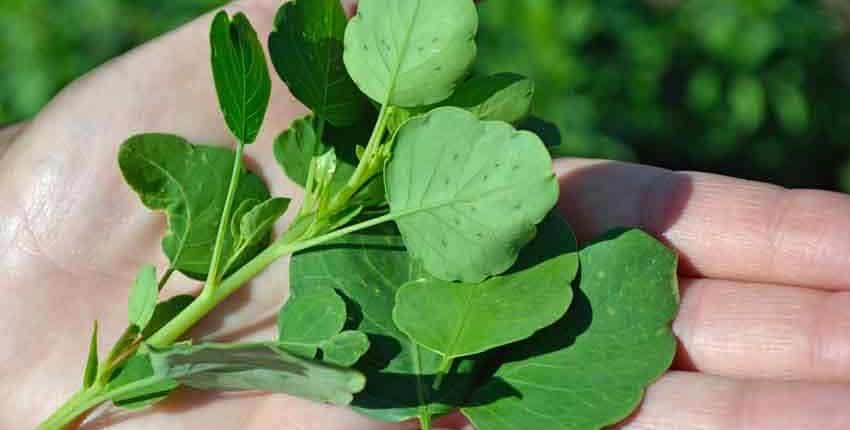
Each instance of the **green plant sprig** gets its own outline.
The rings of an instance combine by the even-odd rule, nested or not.
[[[98,360],[96,323],[81,389],[41,424],[40,430],[60,430],[104,401],[129,410],[153,405],[181,385],[210,390],[263,390],[351,407],[373,418],[394,422],[415,418],[428,430],[434,418],[460,409],[479,430],[506,430],[517,423],[532,430],[601,428],[627,416],[645,388],[669,366],[675,347],[669,325],[676,310],[675,255],[640,231],[619,231],[580,251],[568,225],[552,210],[560,196],[548,149],[539,135],[515,127],[530,115],[534,84],[530,79],[509,73],[466,79],[476,56],[477,11],[473,0],[362,0],[357,14],[348,22],[338,0],[298,0],[282,5],[268,42],[273,66],[292,93],[314,113],[296,121],[275,141],[274,154],[289,178],[304,188],[305,199],[288,229],[272,240],[272,226],[289,209],[290,199],[271,196],[262,180],[243,166],[244,149],[257,139],[269,102],[271,83],[262,45],[245,15],[217,14],[210,34],[212,71],[223,117],[236,140],[235,150],[195,145],[175,135],[145,134],[132,137],[121,146],[118,162],[125,179],[148,209],[166,212],[169,227],[161,245],[171,264],[158,280],[154,266],[142,267],[129,296],[128,327],[102,363]],[[283,256],[292,256],[290,297],[279,313],[277,340],[262,343],[197,344],[183,338],[189,329],[245,284]],[[205,283],[198,296],[158,300],[174,270]],[[585,393],[566,409],[552,405],[573,388]],[[574,363],[592,363],[590,376]]]

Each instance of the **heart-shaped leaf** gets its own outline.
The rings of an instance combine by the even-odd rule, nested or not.
[[[520,263],[507,274],[491,278],[479,284],[454,283],[433,279],[425,279],[405,284],[398,292],[394,314],[396,325],[417,343],[450,359],[479,353],[527,338],[539,330],[552,324],[565,314],[572,298],[571,283],[578,271],[578,257],[575,238],[566,223],[557,214],[551,214],[540,226],[540,235],[521,252]]]
[[[359,119],[367,107],[367,101],[348,75],[343,62],[343,43],[347,21],[342,5],[339,0],[297,0],[283,4],[279,10],[275,20],[275,30],[269,35],[269,50],[273,65],[294,96],[321,118],[336,126],[351,125]]]
[[[639,403],[645,388],[670,367],[677,345],[670,326],[677,310],[678,298],[675,254],[650,236],[638,230],[612,232],[580,252],[581,274],[572,305],[565,318],[522,343],[506,347],[506,362],[494,375],[518,390],[518,394],[462,410],[478,430],[579,430],[600,429],[626,418]],[[472,397],[489,399],[504,388],[489,383]]]
[[[271,84],[264,52],[256,33],[245,15],[237,12],[232,21],[224,10],[215,16],[210,33],[212,70],[220,104],[226,123],[235,137],[245,144],[250,144],[256,139],[265,116],[271,93]]]
[[[475,38],[478,22],[477,10],[472,0],[362,0],[359,4],[357,13],[348,25],[345,36],[344,61],[350,75],[361,90],[378,103],[407,107],[430,105],[448,98],[473,62],[476,54]]]
[[[175,345],[166,349],[155,351],[150,354],[154,372],[157,376],[175,380],[190,387],[199,389],[232,391],[253,390],[288,394],[312,400],[341,405],[349,404],[354,394],[362,390],[365,384],[364,376],[355,371],[326,365],[321,363],[300,358],[287,352],[275,343],[235,344],[210,344],[196,345]]]
[[[513,265],[521,248],[534,237],[536,224],[541,221],[557,202],[559,190],[549,154],[537,136],[528,132],[519,132],[507,123],[480,120],[466,110],[452,107],[442,107],[408,121],[397,133],[394,151],[385,173],[387,196],[391,211],[411,254],[422,260],[427,271],[440,279],[478,282],[489,276],[502,273]]]
[[[120,168],[126,181],[149,209],[165,211],[168,216],[168,231],[162,242],[163,250],[171,262],[172,267],[193,278],[203,280],[207,274],[226,196],[235,155],[231,149],[192,145],[178,136],[162,134],[144,134],[132,137],[121,146],[118,158]],[[244,200],[252,199],[262,201],[269,199],[269,193],[261,179],[252,173],[244,172],[235,196],[234,207],[238,208]],[[260,251],[266,244],[260,244],[249,249],[230,269],[235,270]],[[233,252],[234,241],[231,235],[226,235],[224,245],[227,255]]]

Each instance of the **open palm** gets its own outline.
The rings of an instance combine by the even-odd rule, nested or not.
[[[850,198],[818,191],[787,191],[776,187],[709,175],[676,173],[640,166],[569,159],[558,164],[562,182],[562,209],[584,239],[615,225],[638,225],[657,235],[682,253],[682,309],[675,326],[681,345],[676,368],[650,389],[646,403],[623,427],[645,429],[850,429],[850,311],[850,279],[842,275],[850,260]],[[126,325],[125,297],[138,267],[147,263],[166,264],[158,243],[165,226],[163,217],[145,210],[122,180],[115,160],[119,144],[133,133],[153,131],[175,133],[194,141],[226,145],[232,142],[219,113],[208,66],[207,32],[210,16],[205,17],[102,67],[63,91],[0,155],[0,319],[0,429],[32,428],[79,386],[91,322],[99,319],[105,349]],[[218,395],[183,389],[154,409],[133,413],[108,410],[94,414],[83,428],[138,429],[157,428],[373,430],[415,428],[415,424],[389,425],[368,420],[344,409],[323,406],[280,395]],[[286,261],[272,267],[196,327],[195,335],[227,340],[274,337],[274,316],[287,290]],[[261,137],[248,151],[250,167],[264,177],[275,196],[297,194],[270,156],[273,136],[304,112],[281,84],[276,84]],[[263,36],[269,32],[278,1],[257,0],[238,2],[233,8],[246,11]],[[196,283],[177,277],[167,286],[167,295],[195,291]]]

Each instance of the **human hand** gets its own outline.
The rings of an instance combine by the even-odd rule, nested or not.
[[[816,383],[847,376],[850,320],[839,312],[846,293],[749,284],[745,282],[783,283],[837,290],[850,285],[837,277],[841,263],[850,258],[850,202],[838,195],[814,192],[781,198],[779,189],[717,177],[678,175],[651,168],[573,160],[561,163],[564,211],[584,238],[612,225],[640,225],[665,239],[684,255],[684,276],[703,279],[682,279],[684,306],[675,326],[683,345],[676,369],[650,390],[648,401],[626,428],[680,429],[695,428],[826,428],[849,423],[840,405],[850,397],[846,388]],[[100,319],[103,345],[115,340],[126,323],[124,301],[138,266],[147,263],[165,264],[157,240],[164,227],[162,217],[142,209],[122,180],[115,161],[118,145],[134,132],[153,131],[176,133],[195,141],[228,144],[231,139],[220,118],[208,67],[208,16],[104,66],[67,89],[29,125],[0,160],[0,220],[0,286],[6,293],[0,307],[0,325],[6,334],[0,341],[0,428],[31,428],[78,387],[91,320]],[[209,394],[183,389],[155,409],[134,413],[110,411],[93,416],[84,429],[199,428],[228,429],[400,429],[416,427],[372,422],[344,409],[318,405],[285,396]],[[274,337],[274,316],[286,291],[286,263],[276,264],[200,325],[192,335],[230,340]],[[270,156],[273,136],[303,112],[278,82],[259,142],[247,150],[253,169],[265,177],[275,195],[297,195]],[[279,2],[243,1],[234,7],[247,12],[264,39]],[[169,294],[195,290],[194,282],[177,278],[167,286]],[[785,215],[773,214],[774,199],[787,199],[795,208]],[[745,382],[735,378],[800,379],[809,383]],[[769,401],[781,407],[767,410]]]

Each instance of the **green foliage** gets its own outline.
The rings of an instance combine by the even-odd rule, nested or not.
[[[164,326],[193,302],[195,297],[188,295],[177,295],[165,301],[158,303],[155,308],[152,317],[141,334],[142,338],[146,339],[159,330]]]
[[[581,273],[572,305],[565,318],[526,341],[508,348],[502,365],[495,374],[496,379],[477,392],[472,398],[490,399],[504,391],[502,384],[506,382],[517,391],[516,395],[502,398],[491,403],[464,408],[463,412],[479,430],[573,430],[600,429],[626,418],[639,403],[644,389],[668,368],[675,354],[676,344],[670,325],[679,305],[675,254],[645,233],[635,230],[611,232],[580,251]]]
[[[255,31],[244,14],[238,12],[231,21],[226,12],[219,12],[214,19],[210,35],[212,59],[212,69],[220,106],[226,122],[234,136],[242,143],[249,144],[255,140],[265,116],[271,92],[271,84],[263,48],[259,41]]]
[[[505,275],[493,277],[479,284],[460,284],[431,279],[424,279],[407,283],[398,290],[394,312],[394,321],[399,328],[417,343],[451,360],[464,356],[478,354],[497,347],[522,340],[560,319],[566,312],[572,298],[571,283],[578,270],[577,246],[570,228],[556,215],[551,215],[541,224],[538,238],[523,249],[519,266]]]
[[[98,371],[99,364],[98,349],[98,325],[96,320],[93,325],[92,333],[89,345],[89,349],[86,362],[86,366],[84,370],[83,383],[83,387],[86,388],[92,386],[95,381]]]
[[[294,291],[279,314],[278,325],[278,341],[290,351],[308,358],[314,358],[320,344],[330,339],[341,332],[347,317],[345,301],[331,288],[318,285],[302,291]]]
[[[176,381],[156,377],[148,354],[137,354],[129,359],[114,379],[108,383],[107,390],[112,391],[122,390],[121,394],[110,396],[114,405],[126,409],[140,409],[156,403],[162,400],[179,385]]]
[[[305,360],[288,353],[272,342],[249,344],[224,344],[176,345],[164,350],[155,351],[150,354],[154,374],[159,378],[172,379],[196,389],[233,391],[254,390],[289,394],[313,400],[340,405],[348,404],[355,393],[363,389],[366,380],[358,372],[329,366]]]
[[[119,152],[119,165],[126,181],[138,194],[143,203],[150,209],[164,211],[168,214],[169,229],[162,243],[164,252],[168,256],[172,266],[189,276],[198,279],[204,279],[208,272],[217,230],[219,226],[229,184],[229,175],[234,158],[233,151],[223,148],[192,145],[180,137],[160,134],[147,134],[133,137],[123,144]],[[236,194],[236,205],[247,199],[265,200],[269,198],[268,191],[260,178],[249,172],[243,177]],[[225,242],[225,248],[229,253],[234,250],[235,241],[228,235]],[[260,251],[261,246],[249,248],[241,262]]]
[[[351,125],[361,117],[366,109],[366,98],[359,91],[347,73],[342,60],[343,42],[347,20],[339,0],[297,0],[283,5],[278,12],[275,22],[275,30],[269,37],[269,52],[276,70],[291,92],[319,117],[337,126]]]
[[[155,266],[151,265],[145,265],[139,271],[133,287],[130,292],[128,307],[128,317],[130,324],[134,326],[139,331],[143,331],[151,320],[155,311],[159,292]]]
[[[404,107],[414,107],[434,104],[449,97],[474,60],[476,51],[475,36],[477,28],[477,13],[472,0],[413,0],[402,2],[394,0],[364,0],[359,2],[357,14],[351,21],[346,31],[344,60],[348,71],[361,90],[376,102]]]
[[[534,92],[534,82],[526,77],[511,73],[500,73],[491,75],[475,77],[459,85],[453,95],[441,104],[467,109],[482,120],[496,120],[514,123],[523,119],[528,115],[531,109]]]
[[[423,261],[427,271],[441,279],[477,282],[488,276],[503,272],[513,264],[521,247],[533,238],[536,224],[552,209],[558,199],[558,184],[551,166],[551,159],[538,138],[530,133],[518,132],[506,123],[481,121],[467,111],[452,107],[443,107],[411,120],[398,132],[392,158],[387,166],[386,179],[388,199],[391,211],[412,254]]]

